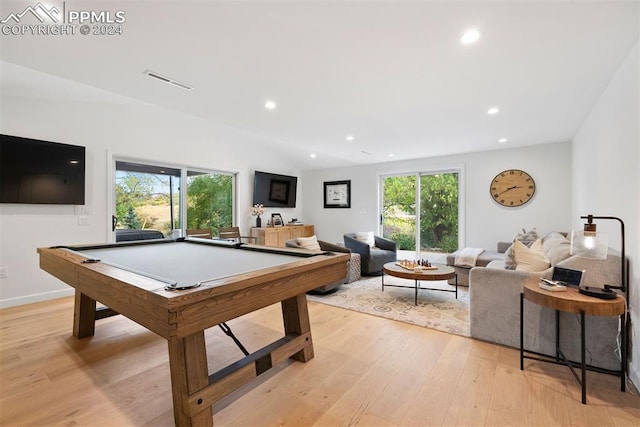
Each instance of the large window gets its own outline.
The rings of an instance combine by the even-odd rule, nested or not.
[[[420,257],[422,253],[431,252],[451,253],[457,249],[459,240],[459,173],[455,170],[435,173],[421,173],[406,175],[387,176],[382,178],[382,228],[383,236],[394,240],[397,244],[399,250],[414,251]]]
[[[232,226],[233,220],[233,176],[215,173],[187,171],[187,229],[211,229],[213,235],[217,235],[217,230],[221,227],[228,227]]]
[[[235,175],[227,173],[208,171],[200,171],[149,164],[120,161],[115,161],[115,191],[113,229],[152,229],[161,231],[165,236],[170,236],[176,230],[180,230],[179,234],[184,235],[188,229],[209,229],[212,235],[217,235],[219,228],[232,226],[234,214],[234,197]],[[186,186],[182,186],[181,182],[186,182]]]

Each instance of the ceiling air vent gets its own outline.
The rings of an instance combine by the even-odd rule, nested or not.
[[[193,88],[185,84],[168,77],[162,75],[153,71],[148,70],[143,73],[148,76],[173,85],[186,90],[191,91]]]

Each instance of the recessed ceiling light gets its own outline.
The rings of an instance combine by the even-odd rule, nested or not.
[[[387,156],[391,158],[395,156],[394,155],[393,153],[389,153],[391,154],[387,154],[389,155]]]
[[[266,109],[272,110],[276,108],[276,103],[273,101],[270,100],[266,101],[264,105]]]
[[[487,114],[493,115],[497,114],[500,110],[496,107],[491,107],[487,112]]]
[[[353,135],[349,135],[344,138],[348,141],[352,141],[354,140],[354,136]]]
[[[316,158],[316,154],[315,153],[311,153],[310,156],[312,158]]]
[[[500,143],[506,143],[507,141],[507,139],[506,138],[502,138],[497,141]]]
[[[470,29],[466,31],[463,34],[460,39],[460,43],[465,45],[469,45],[474,43],[477,42],[480,37],[480,32],[476,29]]]

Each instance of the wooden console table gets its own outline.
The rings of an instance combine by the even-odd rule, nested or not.
[[[299,237],[309,237],[314,235],[314,225],[297,225],[295,226],[263,227],[263,228],[252,227],[250,232],[252,237],[256,237],[257,241],[257,244],[275,247],[285,247],[285,243],[287,240]]]
[[[553,292],[542,289],[537,283],[526,283],[520,299],[520,369],[524,371],[524,358],[568,366],[576,379],[582,386],[582,403],[586,405],[586,369],[594,371],[614,375],[621,377],[621,392],[626,390],[626,331],[622,330],[621,366],[619,372],[585,365],[585,315],[600,316],[620,316],[622,325],[626,325],[626,299],[620,295],[615,299],[611,300],[600,299],[580,294],[576,288],[568,287],[566,291]],[[524,350],[524,298],[538,305],[556,310],[556,353],[555,357],[530,351]],[[581,339],[581,363],[568,361],[560,349],[560,311],[580,315]],[[574,367],[581,367],[581,378],[574,372]],[[524,353],[534,354],[542,357],[529,356]]]

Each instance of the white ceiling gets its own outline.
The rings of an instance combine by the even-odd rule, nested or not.
[[[117,94],[180,111],[238,129],[285,149],[297,148],[304,169],[371,163],[529,145],[570,141],[639,36],[640,1],[630,1],[184,1],[66,1],[66,10],[125,11],[122,35],[25,36],[1,36],[2,91],[22,93],[36,83],[10,65],[15,64]],[[160,82],[142,74],[149,69],[194,87],[190,92]],[[1,1],[0,20],[37,2]],[[458,41],[464,30],[475,26],[483,36],[474,46],[463,46]],[[279,106],[271,112],[262,107],[267,99],[274,99]],[[57,96],[83,96],[61,87]],[[485,113],[492,106],[500,107],[500,113],[491,117]],[[62,1],[42,1],[47,6],[62,5]],[[344,140],[351,133],[355,141]]]

